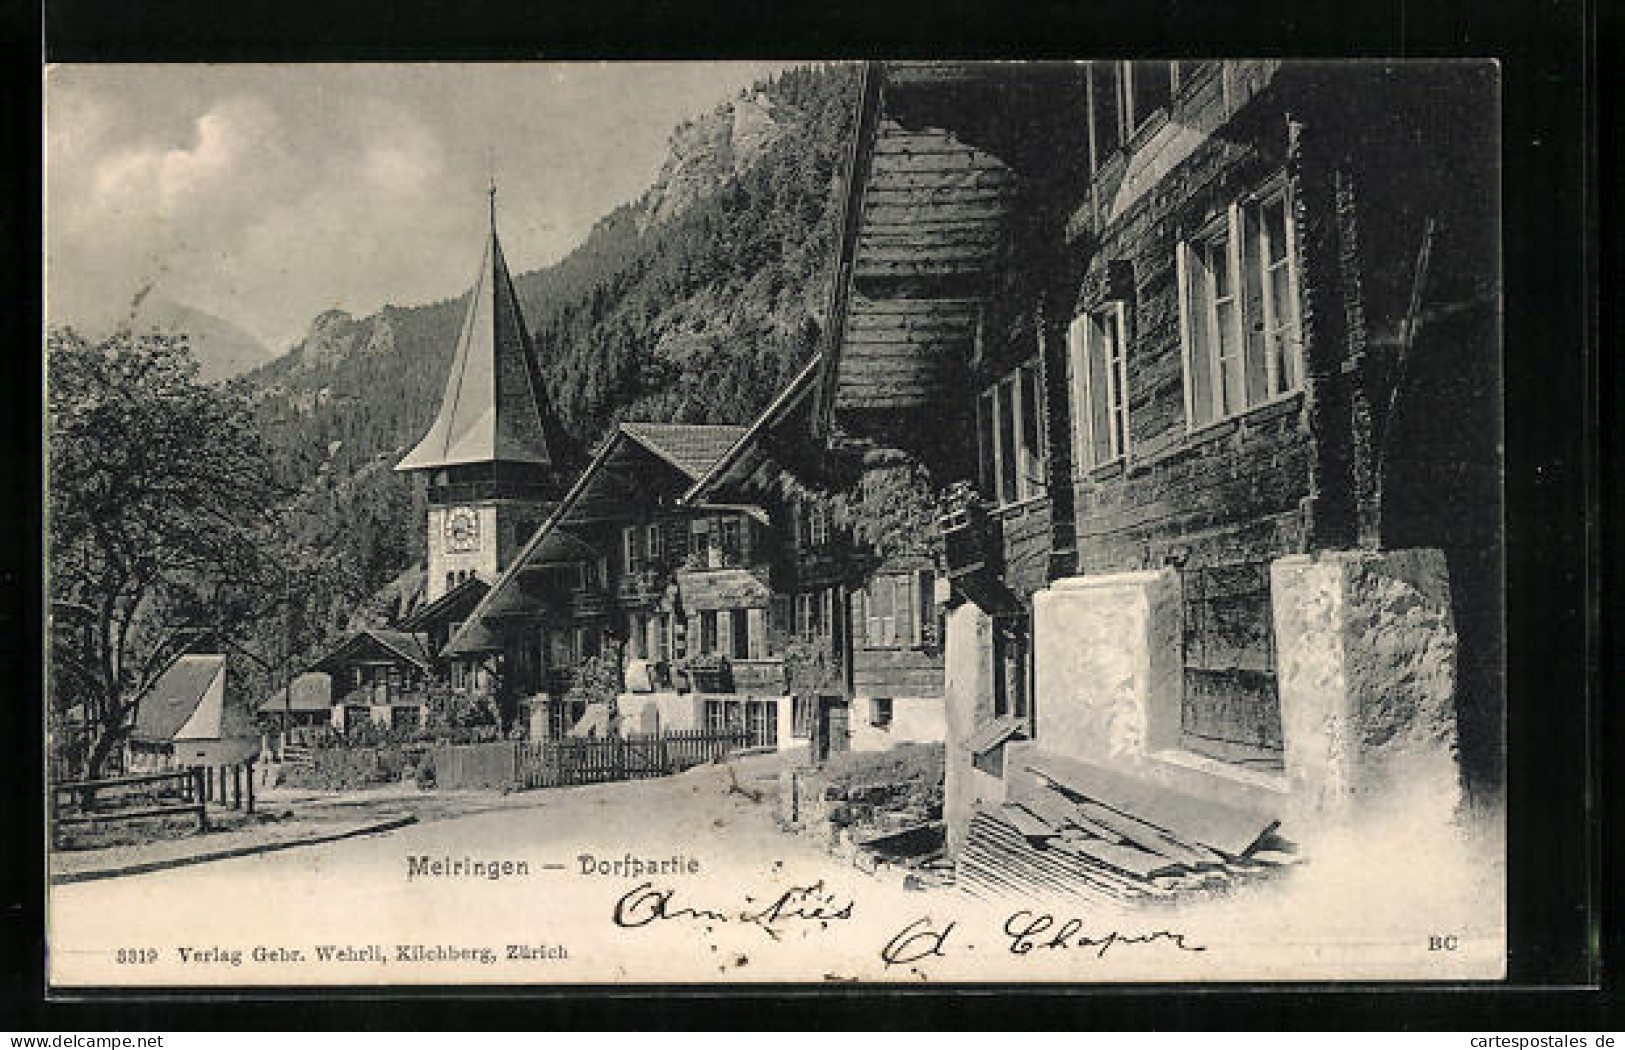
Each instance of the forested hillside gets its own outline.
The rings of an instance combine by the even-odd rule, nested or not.
[[[583,449],[590,449],[618,419],[745,423],[815,349],[826,294],[839,185],[857,84],[856,67],[831,66],[790,70],[674,131],[669,161],[648,194],[602,218],[582,245],[553,267],[516,276],[516,286],[537,341],[550,398]],[[299,601],[297,649],[308,649],[341,625],[346,612],[422,557],[422,509],[411,480],[391,472],[396,459],[425,431],[437,410],[463,310],[461,299],[414,307],[390,307],[362,319],[335,310],[315,318],[307,338],[290,353],[250,374],[260,422],[277,451],[282,479],[303,489],[293,519],[298,541],[319,553],[322,594]]]

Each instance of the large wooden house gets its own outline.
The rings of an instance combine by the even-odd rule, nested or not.
[[[920,464],[940,488],[967,481],[943,516],[943,552],[952,590],[945,626],[950,844],[960,843],[973,806],[1021,790],[1023,776],[1073,760],[1109,763],[1152,782],[1268,812],[1329,812],[1359,796],[1413,788],[1448,798],[1460,794],[1459,748],[1470,776],[1498,763],[1497,280],[1493,75],[1484,66],[1141,61],[1050,64],[871,63],[861,92],[814,424],[833,448]]]
[[[771,592],[767,582],[771,535],[760,509],[747,506],[680,506],[679,499],[745,431],[738,426],[623,423],[606,439],[596,456],[449,642],[446,652],[450,659],[485,659],[498,667],[502,710],[527,724],[533,736],[562,735],[586,713],[567,695],[580,664],[614,647],[625,656],[628,687],[651,696],[672,694],[682,678],[686,696],[728,692],[719,686],[726,679],[742,690],[780,691],[782,672],[768,627]],[[766,732],[767,712],[741,706],[737,716]],[[666,726],[690,727],[696,716],[683,716],[674,702],[664,714]],[[643,724],[643,703],[628,714]]]
[[[792,657],[784,687],[793,694],[791,745],[808,744],[819,757],[843,750],[881,750],[904,742],[940,742],[943,738],[941,637],[936,612],[935,561],[918,549],[887,555],[875,551],[855,526],[862,510],[851,489],[885,468],[829,453],[811,438],[812,407],[821,361],[815,357],[764,411],[747,432],[683,497],[687,505],[748,505],[761,510],[776,536],[769,578],[773,593],[769,624],[775,638],[784,638]]]

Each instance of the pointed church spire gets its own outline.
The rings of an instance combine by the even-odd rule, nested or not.
[[[500,245],[495,224],[495,176],[488,187],[490,226],[479,274],[471,292],[439,414],[422,440],[395,466],[398,471],[424,470],[494,461],[559,467],[561,434],[551,417],[536,354]]]

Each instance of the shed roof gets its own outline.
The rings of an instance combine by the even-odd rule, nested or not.
[[[331,705],[331,678],[328,673],[317,671],[307,671],[293,678],[286,694],[282,689],[275,690],[262,700],[257,707],[259,711],[273,714],[289,710],[296,712],[327,711]]]
[[[169,741],[183,728],[205,698],[213,682],[225,672],[226,657],[221,654],[181,654],[138,698],[132,735],[139,739],[154,741]]]

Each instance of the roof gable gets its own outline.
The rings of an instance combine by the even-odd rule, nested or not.
[[[685,504],[695,504],[713,496],[718,490],[749,475],[766,455],[763,446],[770,434],[807,405],[820,367],[821,356],[815,354],[760,415],[741,435],[724,454],[717,458],[683,495],[680,501]]]
[[[563,558],[594,556],[597,551],[560,529],[589,502],[589,494],[608,485],[611,465],[630,443],[671,467],[692,483],[748,432],[746,427],[730,425],[623,423],[608,438],[545,522],[538,528],[445,647],[443,655],[454,656],[490,650],[498,644],[496,637],[483,623],[484,617],[509,597],[524,569],[535,558],[545,558],[548,548],[573,540],[576,550],[565,552]]]
[[[357,632],[347,638],[313,665],[313,669],[333,673],[346,667],[353,661],[370,658],[412,665],[427,670],[430,666],[428,643],[424,636],[403,631],[369,628]]]
[[[218,654],[182,654],[175,659],[138,699],[132,735],[139,739],[154,741],[171,741],[187,724],[209,693],[211,687],[224,673],[226,656]]]
[[[703,474],[747,432],[746,426],[707,424],[670,424],[630,422],[621,424],[620,431],[682,472],[692,481]]]

